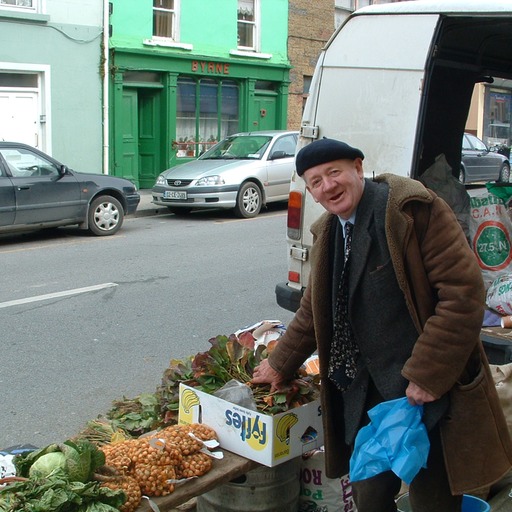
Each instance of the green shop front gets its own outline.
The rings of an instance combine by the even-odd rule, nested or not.
[[[110,147],[109,156],[111,173],[132,180],[141,188],[151,188],[160,172],[168,168],[195,158],[225,136],[241,131],[285,129],[286,125],[289,67],[266,63],[259,60],[239,59],[232,57],[226,60],[189,56],[176,56],[132,50],[125,51],[117,49],[112,51],[110,64],[112,84],[110,95]]]

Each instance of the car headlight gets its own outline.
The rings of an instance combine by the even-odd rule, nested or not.
[[[155,185],[158,185],[163,186],[167,185],[167,180],[165,176],[163,175],[159,175],[156,181]]]
[[[220,176],[219,175],[215,175],[213,176],[209,176],[202,178],[197,181],[196,186],[213,186],[224,185],[225,183],[224,179]]]

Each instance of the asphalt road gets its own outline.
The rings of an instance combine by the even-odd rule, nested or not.
[[[236,220],[229,212],[199,213],[183,218],[167,215],[127,218],[122,230],[114,237],[92,237],[71,227],[25,236],[5,236],[0,239],[0,253],[3,275],[0,297],[1,352],[0,365],[0,449],[25,442],[39,446],[64,440],[77,433],[90,420],[107,411],[115,399],[154,391],[170,359],[178,359],[209,349],[208,339],[219,334],[230,334],[240,328],[264,319],[278,319],[287,324],[293,315],[276,305],[274,290],[276,282],[286,279],[285,206],[280,205],[251,220]]]

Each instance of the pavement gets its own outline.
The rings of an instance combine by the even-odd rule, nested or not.
[[[156,205],[152,203],[152,196],[151,189],[143,189],[139,191],[141,199],[136,211],[133,217],[141,217],[155,215],[164,214],[168,214],[169,212],[168,208]]]

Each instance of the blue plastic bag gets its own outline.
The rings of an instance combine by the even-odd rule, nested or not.
[[[422,421],[423,406],[412,406],[408,402],[406,397],[378,404],[368,412],[371,422],[360,430],[356,437],[354,451],[350,460],[350,478],[352,482],[367,479],[387,470],[391,470],[402,480],[409,485],[421,468],[426,466],[430,445],[426,429]]]

